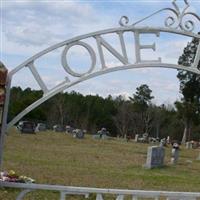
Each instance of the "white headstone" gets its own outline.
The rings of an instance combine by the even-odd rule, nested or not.
[[[139,134],[136,134],[135,137],[135,142],[138,142]]]
[[[172,164],[176,164],[178,162],[179,154],[179,150],[180,149],[172,148],[172,153],[171,162]]]
[[[193,146],[191,142],[186,142],[186,149],[192,149]]]

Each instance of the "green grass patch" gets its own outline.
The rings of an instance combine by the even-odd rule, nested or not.
[[[165,167],[149,170],[142,167],[145,164],[148,145],[131,142],[126,142],[120,139],[106,140],[95,140],[90,136],[87,135],[85,139],[81,140],[76,139],[64,133],[55,133],[50,131],[38,133],[35,135],[18,134],[13,128],[6,138],[4,153],[4,158],[3,169],[8,170],[12,169],[18,173],[34,178],[39,184],[54,184],[70,186],[79,186],[92,187],[109,188],[155,190],[184,191],[189,191],[200,192],[200,161],[196,161],[198,150],[187,150],[182,147],[180,153],[180,158],[178,163],[175,167],[170,165],[170,155],[171,147],[166,148]],[[30,195],[26,195],[28,200],[41,200],[45,199],[52,200],[60,198],[58,193],[41,191],[42,192],[34,192]],[[10,200],[15,198],[19,190],[9,189],[0,189],[0,199]]]

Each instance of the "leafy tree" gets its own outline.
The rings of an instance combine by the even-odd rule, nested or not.
[[[132,115],[131,109],[132,111],[130,103],[126,101],[120,101],[119,103],[119,97],[116,102],[117,108],[117,114],[113,117],[114,121],[119,133],[119,136],[125,138],[129,135],[130,135],[130,127],[132,126],[131,121],[131,113]]]
[[[148,106],[153,98],[155,97],[151,96],[152,91],[149,87],[148,85],[144,84],[136,88],[136,93],[132,96],[134,97],[129,97],[132,102],[137,106],[139,110],[144,110],[148,108]]]
[[[133,105],[133,109],[132,112],[134,112],[134,115],[132,115],[132,118],[135,128],[134,132],[138,134],[144,133],[146,132],[148,133],[152,127],[151,126],[153,117],[152,114],[153,114],[152,111],[150,104],[151,104],[151,101],[154,97],[151,95],[152,91],[149,87],[148,85],[144,84],[136,88],[136,93],[132,96],[134,97],[129,97]]]
[[[95,133],[99,128],[106,127],[113,136],[119,135],[123,136],[128,135],[134,137],[135,134],[139,134],[147,132],[154,137],[158,135],[161,137],[171,136],[171,138],[180,140],[180,136],[184,125],[180,123],[183,119],[179,120],[178,116],[184,116],[181,112],[186,110],[180,108],[178,112],[171,106],[160,106],[152,105],[151,100],[144,101],[138,101],[139,98],[135,97],[136,101],[127,100],[121,96],[119,96],[114,99],[110,96],[103,98],[97,95],[95,96],[89,95],[85,96],[73,91],[69,93],[61,93],[53,97],[26,115],[22,120],[30,120],[36,122],[45,122],[49,128],[56,124],[70,125],[76,128],[86,129],[90,133]],[[11,90],[11,94],[9,112],[9,120],[10,120],[29,105],[42,96],[42,91],[39,91],[28,88],[23,90],[19,87],[13,87]],[[194,135],[191,131],[192,138],[198,138],[198,132],[200,132],[200,126],[193,123],[193,127]],[[136,91],[132,98],[142,93]],[[150,89],[150,94],[146,96],[152,97]],[[182,106],[181,102],[180,106]]]
[[[196,105],[193,103],[188,101],[184,101],[182,102],[176,102],[175,105],[177,109],[178,113],[178,117],[182,119],[184,124],[184,131],[182,139],[182,143],[185,143],[187,138],[189,140],[190,140],[191,134],[192,125],[194,121],[197,114],[196,113]]]
[[[191,133],[192,124],[198,122],[200,113],[200,76],[193,73],[181,70],[179,70],[177,77],[179,78],[180,82],[180,92],[182,93],[183,97],[180,102],[176,102],[176,106],[179,113],[179,117],[180,115],[183,120],[185,126],[183,135],[182,140],[183,144]],[[197,53],[197,48],[199,44],[199,40],[195,38],[192,41],[187,44],[182,55],[179,59],[178,64],[190,67],[194,61],[195,57],[198,52]],[[200,69],[200,60],[198,66],[198,69]]]

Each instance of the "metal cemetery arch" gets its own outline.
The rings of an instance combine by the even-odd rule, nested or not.
[[[119,20],[120,27],[99,31],[77,37],[61,42],[38,53],[27,60],[8,73],[7,81],[6,102],[4,108],[4,117],[3,115],[4,125],[2,130],[1,141],[3,140],[4,133],[8,128],[12,126],[24,116],[39,105],[58,93],[86,80],[108,73],[121,70],[141,68],[154,67],[172,68],[181,70],[185,70],[200,75],[200,71],[197,67],[200,60],[200,35],[195,32],[195,24],[197,24],[200,31],[200,16],[195,13],[188,11],[190,6],[188,0],[183,0],[184,6],[182,10],[177,4],[177,0],[173,0],[171,7],[161,9],[131,25],[130,26],[128,17],[124,16]],[[196,53],[194,56],[194,61],[191,66],[184,66],[176,64],[163,63],[161,58],[154,60],[142,60],[141,55],[141,49],[157,50],[156,49],[155,43],[148,45],[141,44],[140,39],[140,34],[155,34],[158,38],[161,32],[164,33],[169,33],[179,35],[187,36],[191,38],[195,38],[199,40],[199,42]],[[12,121],[6,124],[10,92],[11,81],[14,75],[24,67],[29,68],[35,79],[43,92],[43,97],[38,100],[29,106],[15,117]],[[61,57],[61,62],[64,69],[68,75],[62,83],[49,90],[47,86],[42,79],[35,65],[35,61],[39,58],[61,47],[64,47]],[[76,45],[81,46],[87,50],[91,59],[91,65],[88,71],[84,73],[78,73],[72,70],[69,65],[66,57],[69,49]],[[163,27],[138,26],[141,22],[167,10],[170,14],[166,19]],[[135,39],[135,55],[136,61],[135,63],[131,63],[127,55],[126,42],[125,44],[124,35],[127,32],[132,32]],[[122,63],[120,66],[110,67],[108,68],[106,65],[103,48],[107,49],[112,55]],[[117,35],[120,43],[121,49],[117,50],[102,37],[111,33]],[[97,51],[89,44],[82,40],[92,38],[96,43],[97,47]],[[25,194],[33,189],[38,189],[36,188],[22,186],[27,189],[18,199],[22,199]],[[98,69],[96,62],[98,56],[101,65]],[[72,82],[69,77],[69,75],[75,78]],[[155,194],[156,199],[160,194],[159,192]],[[57,188],[60,192],[64,190],[63,188]],[[83,194],[87,193],[84,189]],[[2,152],[2,145],[0,151]],[[106,194],[106,191],[102,192]],[[120,196],[119,199],[123,199]]]
[[[200,30],[200,16],[192,12],[187,11],[190,6],[187,0],[183,0],[186,6],[181,10],[176,3],[176,0],[172,2],[173,7],[165,8],[154,13],[131,25],[127,25],[129,21],[128,17],[124,16],[119,20],[120,27],[95,32],[70,39],[57,44],[38,53],[21,64],[8,73],[8,83],[9,87],[13,76],[20,70],[25,67],[29,68],[44,94],[43,97],[35,102],[20,113],[7,125],[6,129],[12,126],[25,115],[45,101],[60,92],[88,79],[104,74],[115,71],[130,69],[152,67],[158,67],[179,69],[189,71],[200,75],[200,69],[197,68],[200,58],[200,41],[197,49],[194,62],[191,66],[187,66],[165,63],[159,58],[156,60],[141,60],[141,49],[147,49],[156,50],[155,43],[151,45],[142,45],[140,42],[140,34],[155,34],[158,38],[161,32],[176,34],[186,36],[200,40],[200,35],[194,32],[196,22],[191,19],[184,21],[185,16],[192,16],[199,22],[198,25]],[[61,60],[64,70],[70,75],[78,79],[71,81],[68,77],[61,83],[49,91],[38,72],[34,62],[39,58],[46,54],[63,46],[65,47],[63,51]],[[78,73],[73,71],[68,64],[66,56],[70,48],[77,45],[81,46],[87,50],[91,59],[91,65],[88,71],[84,73]],[[137,26],[138,24],[155,15],[164,11],[169,11],[173,15],[170,15],[166,18],[164,27],[145,27]],[[135,51],[136,63],[130,63],[127,54],[126,46],[123,35],[126,32],[133,32],[135,39]],[[107,68],[102,47],[106,49],[116,58],[122,63],[122,65],[110,68]],[[118,35],[121,48],[121,52],[113,48],[102,36],[106,35],[112,33],[113,33]],[[89,44],[81,40],[92,38],[96,41],[98,52],[93,49],[90,44]],[[96,60],[98,55],[101,63],[101,68],[97,71]],[[9,96],[9,91],[7,94],[7,100]]]
[[[173,7],[165,8],[154,13],[131,25],[127,25],[129,21],[128,17],[124,16],[119,20],[120,27],[95,32],[70,39],[57,44],[42,51],[33,56],[9,72],[7,82],[7,92],[4,116],[4,122],[7,117],[7,109],[9,101],[9,90],[13,76],[24,67],[28,67],[42,90],[44,94],[43,97],[35,102],[20,113],[10,122],[6,125],[5,130],[6,130],[17,122],[25,115],[45,101],[58,93],[79,83],[94,77],[111,72],[116,71],[130,69],[150,67],[159,67],[180,69],[189,71],[200,75],[200,69],[197,68],[200,58],[200,42],[195,55],[194,63],[190,66],[184,66],[173,64],[165,63],[159,58],[156,60],[141,60],[141,49],[147,49],[156,50],[155,43],[151,45],[142,45],[140,42],[140,34],[155,34],[158,38],[161,32],[183,35],[200,40],[200,35],[194,32],[195,26],[195,22],[191,19],[184,21],[185,16],[191,16],[200,22],[200,18],[197,14],[187,11],[190,6],[188,0],[184,0],[185,7],[181,10],[176,3],[176,0],[172,2]],[[68,77],[60,84],[49,91],[37,70],[37,67],[33,64],[37,59],[61,47],[65,47],[62,53],[62,57],[61,61],[64,69],[68,74],[76,78],[76,80],[71,81]],[[68,64],[66,56],[70,48],[77,45],[81,46],[87,50],[91,59],[91,65],[88,71],[84,73],[78,73],[73,71]],[[174,15],[170,15],[166,18],[164,27],[142,27],[137,25],[149,18],[164,11],[168,11]],[[128,58],[126,46],[123,35],[126,32],[133,32],[135,39],[135,52],[136,62],[131,64]],[[106,49],[123,64],[120,66],[112,67],[107,68],[102,47]],[[118,35],[122,53],[112,47],[102,36],[106,35],[111,33]],[[89,44],[81,40],[92,38],[96,41],[98,52],[93,49],[90,44]],[[101,63],[101,68],[97,70],[96,61],[98,55]]]

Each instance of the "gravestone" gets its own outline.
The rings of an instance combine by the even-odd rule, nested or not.
[[[149,133],[148,135],[148,133],[144,133],[143,135],[143,139],[145,143],[148,142]]]
[[[58,124],[59,125],[54,125],[53,127],[53,131],[56,132],[64,132],[64,127],[63,126]]]
[[[166,146],[166,139],[164,138],[160,140],[160,147]]]
[[[186,149],[192,149],[193,148],[193,144],[190,142],[186,142]]]
[[[167,136],[166,142],[168,143],[166,144],[170,144],[170,140],[171,142],[170,137],[171,136]]]
[[[179,156],[179,145],[176,143],[173,144],[172,152],[170,153],[172,153],[171,158],[171,164],[177,164]]]
[[[83,131],[80,129],[75,129],[75,131],[74,129],[72,133],[74,138],[83,139],[84,137],[85,131]]]
[[[135,137],[135,142],[138,142],[139,134],[136,134]]]
[[[65,127],[66,133],[72,134],[72,133],[74,129],[74,128],[68,125]]]
[[[46,131],[47,130],[46,125],[47,124],[42,123],[38,123],[35,129],[35,132]]]
[[[164,165],[165,150],[164,147],[152,146],[150,147],[148,147],[147,158],[145,166],[145,168],[151,169],[152,168],[165,166]]]
[[[108,132],[106,128],[100,128],[102,129],[98,131],[97,134],[93,135],[93,138],[96,139],[109,139],[110,138],[109,134],[109,130]]]

